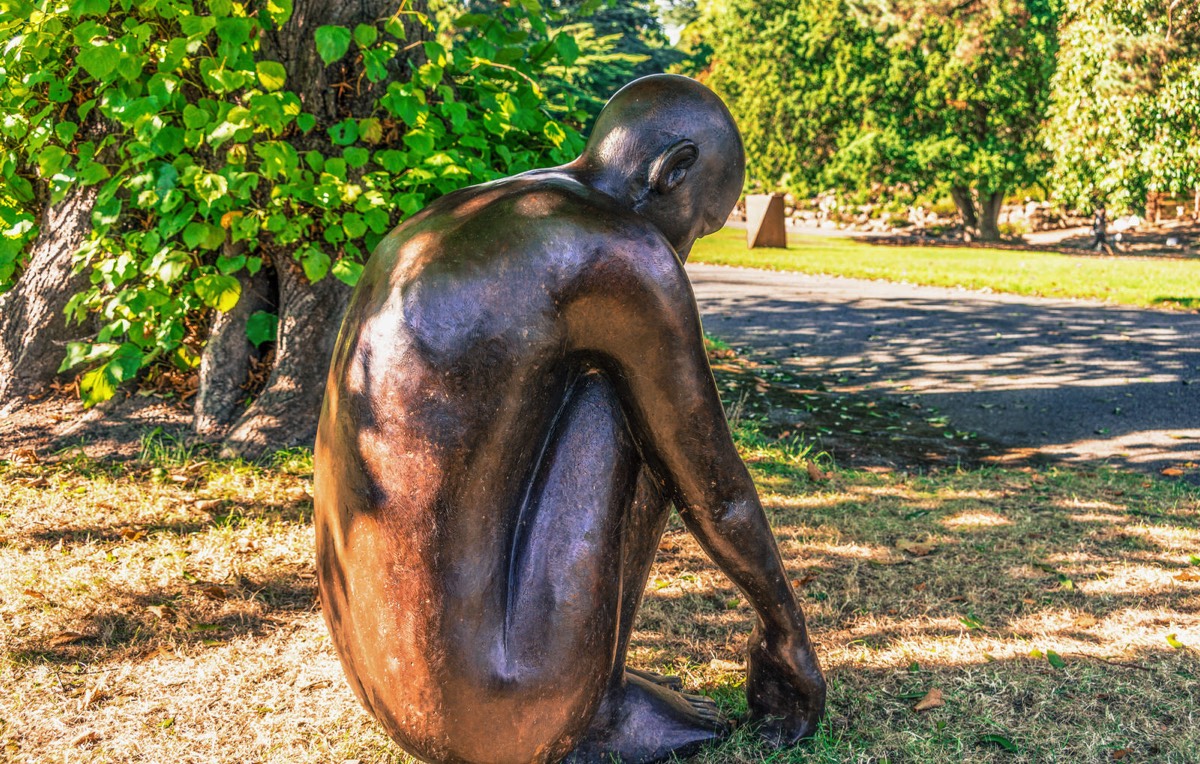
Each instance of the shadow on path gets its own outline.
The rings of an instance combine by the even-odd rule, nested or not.
[[[802,373],[834,375],[838,390],[919,396],[920,403],[948,415],[956,427],[975,430],[1017,451],[1027,449],[1062,457],[1157,469],[1200,461],[1200,315],[1142,310],[1091,303],[988,294],[960,290],[690,264],[689,270],[707,331],[725,341],[763,351]]]

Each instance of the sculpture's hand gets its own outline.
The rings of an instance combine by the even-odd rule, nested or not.
[[[770,742],[779,746],[788,746],[814,734],[825,709],[826,684],[810,642],[803,631],[773,634],[764,629],[759,623],[751,636],[748,655],[747,697],[752,722],[758,723],[760,734]]]

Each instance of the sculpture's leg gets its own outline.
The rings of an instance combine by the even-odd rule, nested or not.
[[[569,759],[573,762],[611,762],[614,754],[626,763],[659,761],[673,754],[683,755],[730,732],[710,699],[673,692],[674,683],[655,675],[625,669],[625,655],[651,566],[669,515],[670,502],[659,482],[642,462],[631,441],[617,437],[618,449],[629,449],[629,457],[639,466],[635,491],[623,508],[622,539],[621,608],[615,658],[606,694],[588,733]],[[589,416],[624,422],[615,390],[603,377],[590,377],[584,392]]]

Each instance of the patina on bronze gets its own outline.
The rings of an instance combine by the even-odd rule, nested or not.
[[[752,719],[767,738],[786,745],[812,733],[824,708],[825,684],[755,488],[732,442],[704,349],[696,305],[682,264],[696,238],[719,230],[743,186],[744,154],[732,117],[714,94],[686,77],[652,76],[625,86],[604,108],[578,161],[462,190],[440,199],[387,235],[366,265],[347,312],[332,363],[316,444],[315,517],[321,603],[353,692],[401,747],[426,761],[513,764],[562,760],[648,762],[688,752],[729,732],[709,700],[676,692],[663,678],[625,669],[624,657],[644,587],[672,503],[704,549],[745,595],[758,617],[749,646],[747,692]]]

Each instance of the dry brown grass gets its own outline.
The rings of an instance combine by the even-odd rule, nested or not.
[[[795,457],[767,442],[745,442],[785,557],[800,589],[831,687],[829,717],[817,739],[796,751],[774,752],[759,747],[746,729],[697,762],[1200,761],[1200,580],[1190,556],[1200,555],[1200,493],[1177,485],[1136,475],[1059,470],[940,472],[923,476],[834,471],[830,480],[814,484]],[[307,459],[297,454],[270,468],[200,460],[186,452],[160,449],[126,465],[69,459],[55,463],[0,462],[0,757],[15,761],[321,762],[406,760],[359,707],[345,684],[315,602]],[[736,714],[742,711],[742,649],[753,617],[745,602],[677,525],[665,537],[632,648],[632,663],[679,675]],[[911,707],[933,688],[941,691],[945,705],[918,714]]]

